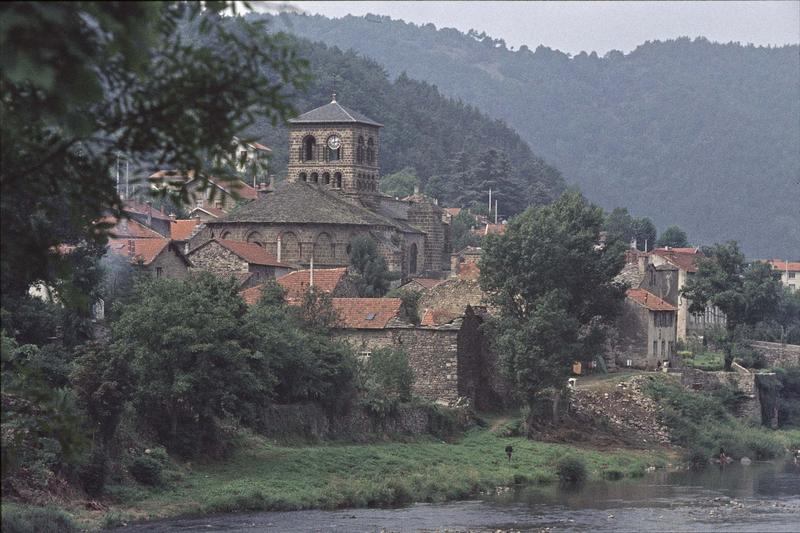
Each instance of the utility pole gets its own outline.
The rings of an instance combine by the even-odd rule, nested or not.
[[[492,190],[490,187],[489,192],[489,198],[488,205],[489,211],[491,214],[492,206]]]
[[[499,201],[495,200],[495,206],[494,204],[495,214],[495,225],[499,224],[498,223],[498,202]]]

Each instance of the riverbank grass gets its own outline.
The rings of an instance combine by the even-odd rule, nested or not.
[[[291,447],[276,445],[256,435],[245,434],[243,443],[228,461],[213,464],[185,466],[184,474],[169,487],[147,488],[109,487],[119,500],[106,515],[113,522],[183,515],[259,510],[290,510],[321,508],[396,506],[413,502],[435,502],[465,498],[515,484],[546,483],[557,481],[557,466],[563,457],[580,457],[587,467],[589,478],[637,477],[643,474],[648,466],[664,466],[667,462],[666,454],[661,452],[630,451],[602,452],[565,445],[530,441],[524,438],[502,437],[485,428],[474,428],[456,443],[446,443],[436,440],[418,440],[410,443],[336,444]],[[512,460],[508,461],[504,450],[510,444],[514,449]]]

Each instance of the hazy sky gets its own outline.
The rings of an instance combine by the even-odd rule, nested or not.
[[[600,55],[613,48],[627,52],[648,40],[703,36],[718,42],[736,41],[761,45],[780,45],[800,42],[800,0],[791,1],[695,2],[410,2],[367,1],[363,2],[289,2],[305,11],[333,17],[371,13],[386,15],[414,23],[432,23],[439,27],[454,27],[463,31],[475,29],[505,40],[508,45],[517,48],[524,43],[532,49],[541,44],[570,53],[597,51]]]

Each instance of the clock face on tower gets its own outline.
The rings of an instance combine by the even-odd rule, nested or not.
[[[334,134],[327,138],[327,145],[329,149],[334,150],[338,150],[341,146],[341,140],[339,136]]]

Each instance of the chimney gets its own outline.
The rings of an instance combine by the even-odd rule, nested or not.
[[[282,237],[278,236],[277,241],[277,260],[280,264],[281,260],[281,255],[282,249],[281,238]]]
[[[174,213],[170,213],[169,216],[170,219],[172,220],[176,220],[176,214]]]
[[[129,239],[128,242],[128,254],[131,258],[135,257],[136,253],[135,242],[133,239]]]
[[[152,226],[152,203],[151,201],[147,201],[147,208],[148,206],[147,215],[147,225],[148,227]]]
[[[314,260],[313,253],[310,260],[310,268],[309,287],[313,287],[314,283]]]

